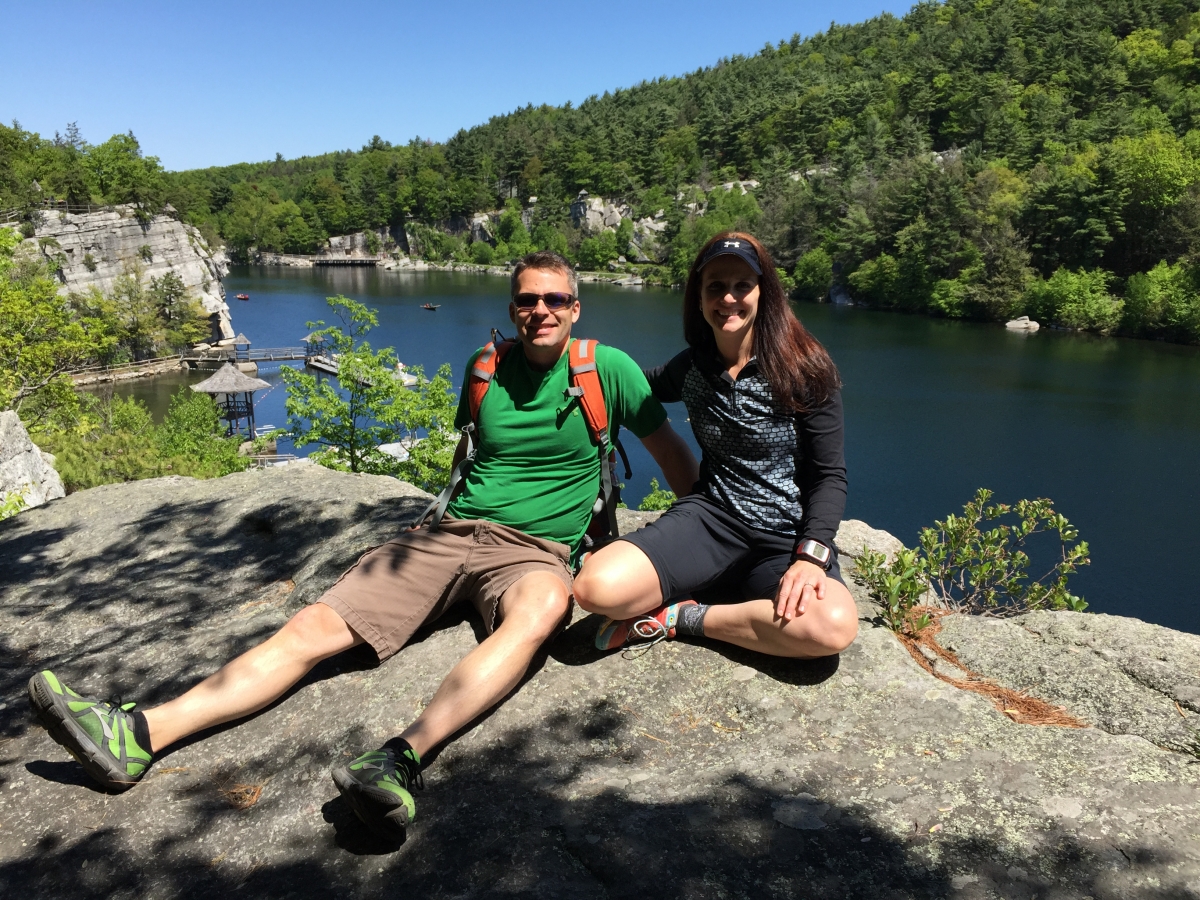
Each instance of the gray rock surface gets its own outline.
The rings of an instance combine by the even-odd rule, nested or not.
[[[12,410],[0,411],[0,499],[12,492],[21,492],[26,508],[42,505],[49,501],[65,496],[64,486],[54,466],[54,457],[42,451],[32,442],[17,413]]]
[[[146,279],[160,277],[170,271],[178,275],[191,296],[200,301],[206,312],[217,317],[221,337],[230,338],[234,336],[221,279],[229,270],[223,251],[211,251],[197,230],[166,214],[154,216],[144,225],[136,218],[132,205],[78,215],[55,211],[43,214],[35,235],[36,239],[51,238],[59,247],[47,244],[42,251],[61,262],[62,292],[84,291],[93,286],[104,292],[110,291],[116,279],[134,263],[143,267]],[[149,260],[143,256],[142,247],[148,248]]]
[[[1200,637],[1124,617],[1088,613],[1036,612],[1005,620],[962,616],[947,617],[938,640],[972,670],[1066,708],[1073,714],[1112,734],[1135,734],[1157,745],[1200,757]]]
[[[174,477],[83,491],[0,524],[0,895],[7,897],[530,897],[1197,898],[1200,889],[1200,760],[1143,738],[1158,712],[1127,733],[1017,725],[979,695],[959,691],[925,673],[887,631],[872,624],[873,608],[855,587],[863,618],[860,639],[839,659],[811,662],[771,659],[702,640],[661,643],[643,655],[599,654],[590,647],[597,622],[577,612],[538,668],[499,710],[470,727],[431,762],[409,841],[399,849],[376,843],[353,819],[328,778],[329,766],[395,734],[429,699],[447,670],[478,641],[478,623],[464,612],[448,616],[382,667],[360,652],[327,661],[278,704],[238,726],[215,729],[168,752],[139,787],[111,797],[89,788],[80,769],[27,717],[24,685],[31,672],[46,665],[83,690],[152,704],[172,695],[277,628],[290,612],[316,599],[361,552],[396,532],[426,497],[393,480],[291,465],[204,482]],[[1093,644],[1132,657],[1142,655],[1194,675],[1190,640],[1127,628]],[[1022,655],[1056,661],[1069,638],[1031,642]],[[1098,696],[1120,671],[1099,666],[1086,671]],[[1028,627],[1077,629],[1076,617],[1055,614]],[[256,804],[239,809],[244,784],[262,790]],[[975,641],[1009,640],[983,627]],[[1011,677],[997,655],[996,677]]]

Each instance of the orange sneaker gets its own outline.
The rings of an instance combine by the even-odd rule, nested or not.
[[[595,645],[599,650],[615,650],[628,644],[641,643],[656,643],[662,640],[674,638],[676,634],[676,626],[681,608],[690,605],[696,605],[696,601],[689,599],[683,599],[664,605],[643,615],[624,620],[606,619],[597,634]]]

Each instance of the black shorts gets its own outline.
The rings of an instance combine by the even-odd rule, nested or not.
[[[705,495],[693,494],[680,499],[656,521],[620,539],[632,543],[645,553],[657,570],[664,599],[691,597],[711,602],[774,597],[782,576],[790,565],[795,538],[754,529],[744,524]],[[827,575],[844,585],[835,549]]]

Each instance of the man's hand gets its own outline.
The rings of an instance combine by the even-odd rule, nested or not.
[[[699,477],[699,467],[689,447],[680,435],[673,430],[669,421],[664,421],[661,426],[641,441],[660,468],[670,487],[679,498],[689,494]]]
[[[819,566],[806,560],[797,560],[787,570],[781,580],[775,600],[775,613],[777,617],[789,621],[803,614],[813,599],[824,599],[825,593],[826,572]]]

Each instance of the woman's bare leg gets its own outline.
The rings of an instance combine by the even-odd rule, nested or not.
[[[704,618],[704,635],[770,655],[790,657],[820,657],[837,653],[849,646],[857,634],[857,610],[849,591],[837,581],[826,578],[824,597],[810,599],[803,614],[787,620],[776,617],[774,600],[765,599],[710,606]],[[617,540],[590,557],[575,581],[575,598],[583,609],[615,619],[627,619],[650,612],[664,603],[657,573],[647,555],[632,543]]]
[[[847,588],[833,579],[825,579],[824,598],[811,598],[802,614],[786,620],[776,616],[774,599],[764,599],[728,604],[712,604],[703,618],[705,636],[774,656],[812,658],[834,655],[847,648],[857,635],[858,621],[857,608]]]
[[[573,590],[576,601],[585,610],[619,620],[644,614],[662,605],[663,599],[659,577],[648,556],[638,547],[628,541],[614,541],[589,557],[574,582]]]

